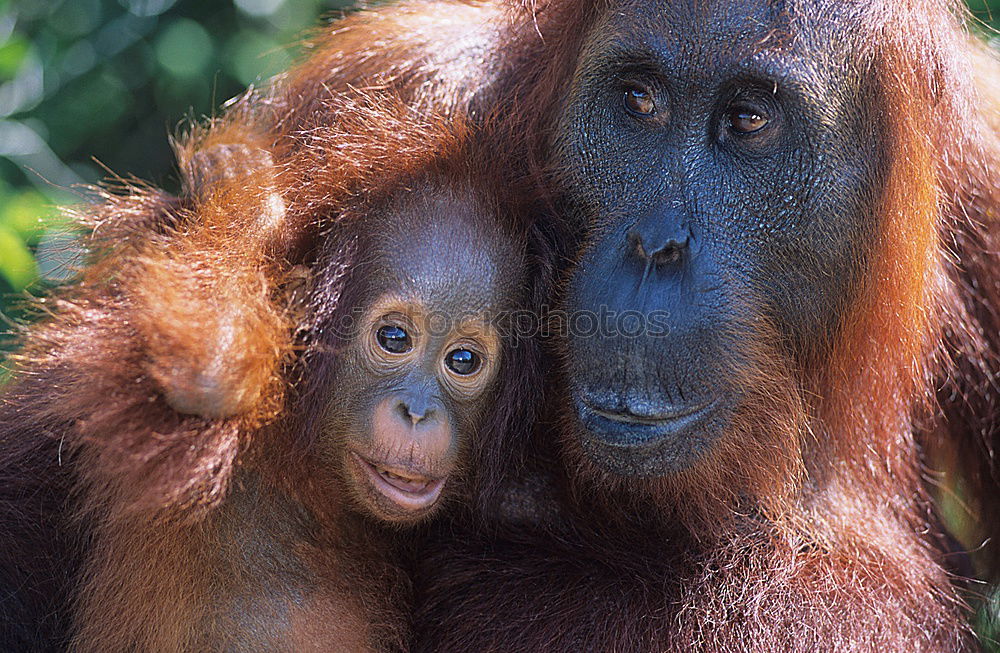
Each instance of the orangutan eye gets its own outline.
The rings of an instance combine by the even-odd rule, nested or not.
[[[769,124],[770,120],[761,111],[748,107],[738,107],[731,108],[728,117],[729,125],[731,130],[736,133],[742,135],[751,134],[760,131]]]
[[[482,364],[481,357],[473,351],[463,348],[459,348],[447,353],[445,360],[446,366],[455,373],[464,376],[473,374],[478,371]]]
[[[376,334],[376,338],[381,348],[390,353],[397,354],[402,354],[407,352],[412,349],[412,345],[410,337],[404,329],[395,325],[386,325],[379,328]]]
[[[623,102],[628,112],[638,117],[650,117],[656,114],[656,106],[652,96],[649,91],[642,87],[635,85],[627,85],[624,91]]]

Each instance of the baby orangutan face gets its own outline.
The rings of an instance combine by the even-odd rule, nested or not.
[[[472,430],[471,418],[481,412],[485,392],[499,362],[500,342],[490,326],[469,315],[464,322],[436,332],[445,322],[437,306],[414,297],[407,299],[385,296],[373,306],[362,350],[369,366],[376,403],[371,408],[369,438],[360,438],[350,446],[348,463],[353,482],[364,504],[375,514],[391,520],[418,518],[429,511],[437,502],[458,461],[460,441]]]
[[[398,523],[414,522],[432,513],[462,462],[469,439],[474,437],[483,417],[490,409],[490,388],[501,360],[501,339],[492,320],[509,301],[521,276],[521,250],[496,232],[474,207],[447,194],[423,196],[389,212],[390,219],[372,221],[372,241],[361,251],[372,252],[369,293],[349,345],[339,359],[326,431],[329,453],[336,457],[357,506],[377,518]]]

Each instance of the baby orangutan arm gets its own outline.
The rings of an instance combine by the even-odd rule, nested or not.
[[[131,290],[137,301],[137,326],[148,348],[147,372],[159,385],[168,404],[180,413],[218,419],[258,412],[288,346],[289,329],[279,308],[273,305],[281,271],[270,256],[278,246],[286,212],[272,155],[251,138],[229,143],[237,133],[229,126],[219,137],[210,131],[200,139],[190,138],[178,148],[188,198],[193,204],[184,232],[167,248],[148,251],[141,257]]]

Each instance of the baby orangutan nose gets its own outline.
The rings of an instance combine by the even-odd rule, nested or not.
[[[403,418],[415,427],[426,419],[435,417],[435,408],[429,407],[427,402],[423,401],[421,397],[414,397],[401,399],[397,405],[397,410]]]
[[[433,398],[392,396],[382,401],[374,408],[371,450],[356,453],[357,461],[362,469],[371,501],[384,516],[395,521],[407,521],[421,517],[435,506],[454,463],[456,450],[455,435],[445,412]]]

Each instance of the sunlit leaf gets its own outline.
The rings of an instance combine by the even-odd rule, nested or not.
[[[14,77],[20,69],[22,63],[30,50],[30,42],[16,34],[10,37],[3,45],[0,45],[0,79],[10,79]]]
[[[36,263],[29,249],[14,231],[0,224],[0,274],[5,278],[15,291],[21,291],[38,278],[38,272]]]
[[[47,225],[53,221],[58,212],[53,208],[45,197],[36,191],[26,190],[7,198],[0,207],[0,223],[12,230],[23,240],[30,244],[34,244],[41,236]]]

